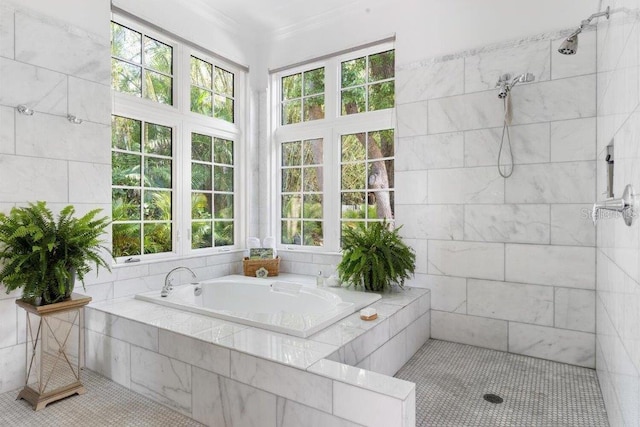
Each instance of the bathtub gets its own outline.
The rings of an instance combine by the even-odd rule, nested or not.
[[[168,297],[161,297],[159,290],[136,295],[138,299],[260,328],[304,338],[309,336],[381,298],[379,294],[339,289],[320,289],[303,285],[299,283],[265,279],[258,279],[239,276],[232,279],[227,278],[211,280],[175,287]]]

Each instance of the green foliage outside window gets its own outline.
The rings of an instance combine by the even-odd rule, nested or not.
[[[192,232],[191,242],[192,249],[198,249],[234,245],[234,146],[233,141],[192,132],[191,200]]]
[[[113,256],[118,257],[167,252],[172,252],[172,208],[173,198],[172,183],[173,147],[172,128],[119,116],[112,116],[112,184]]]
[[[311,70],[286,76],[281,79],[282,89],[281,109],[282,119],[282,124],[284,125],[316,120],[324,118],[325,100],[324,96],[325,82],[325,68],[318,68]]]
[[[191,90],[190,96],[191,102],[191,111],[197,113],[212,117],[218,118],[233,123],[234,121],[234,74],[221,68],[214,66],[208,62],[192,56],[190,68]]]
[[[173,105],[173,47],[114,22],[111,22],[112,89],[119,92],[149,99],[159,103]]]
[[[342,62],[341,67],[341,114],[345,115],[390,108],[394,107],[395,97],[394,81],[395,73],[395,50],[387,51],[351,60]]]

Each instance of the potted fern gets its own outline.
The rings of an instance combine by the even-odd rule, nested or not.
[[[414,273],[415,267],[415,252],[404,243],[398,233],[399,229],[393,229],[385,222],[369,223],[366,228],[362,227],[346,228],[343,234],[343,255],[338,267],[339,276],[341,281],[349,286],[361,287],[369,291],[385,291],[396,285],[403,289],[404,281]]]
[[[108,217],[96,218],[101,210],[96,208],[80,218],[74,217],[75,209],[70,205],[61,210],[57,220],[44,202],[38,202],[25,207],[13,208],[9,214],[0,213],[0,282],[4,283],[7,293],[22,288],[24,302],[37,306],[56,303],[69,298],[74,287],[76,277],[84,284],[84,277],[94,265],[98,270],[101,266],[110,271],[110,266],[100,254],[100,249],[109,252],[100,238],[110,223]]]

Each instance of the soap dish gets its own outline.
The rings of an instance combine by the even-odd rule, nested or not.
[[[374,320],[378,318],[377,311],[373,308],[369,307],[361,310],[360,311],[360,316],[361,320],[368,321]]]

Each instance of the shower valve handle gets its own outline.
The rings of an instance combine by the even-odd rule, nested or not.
[[[631,185],[626,185],[622,198],[614,199],[610,199],[600,202],[594,204],[592,210],[591,215],[594,225],[596,225],[598,218],[598,212],[601,210],[607,210],[621,213],[626,225],[631,226],[637,209],[636,204],[636,199],[635,194]]]

